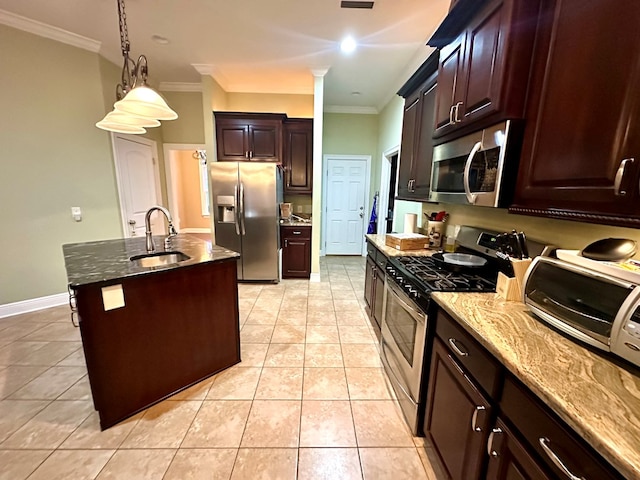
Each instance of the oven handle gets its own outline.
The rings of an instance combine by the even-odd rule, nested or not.
[[[426,314],[420,310],[408,304],[402,297],[406,297],[406,294],[400,290],[394,285],[393,281],[387,278],[386,284],[390,293],[394,295],[394,297],[402,306],[406,310],[412,313],[412,316],[423,326],[425,321],[424,317]]]
[[[482,142],[477,142],[472,149],[466,161],[463,176],[463,184],[467,200],[471,205],[475,204],[477,197],[477,195],[471,192],[469,181],[470,171],[472,162],[474,157],[482,147]]]
[[[402,391],[409,400],[415,405],[417,405],[416,401],[410,393],[404,388],[403,383],[399,379],[395,373],[393,368],[389,368],[385,370],[391,373],[394,379],[396,384]],[[393,354],[393,351],[389,347],[384,337],[381,337],[381,345],[382,351],[384,358],[388,363],[387,357],[387,353]]]

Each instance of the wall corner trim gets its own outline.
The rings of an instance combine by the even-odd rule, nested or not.
[[[61,293],[52,295],[25,300],[6,304],[0,305],[0,319],[11,316],[35,311],[66,304],[68,303],[69,297],[68,293]]]
[[[101,42],[96,40],[73,33],[63,29],[34,20],[0,9],[0,23],[23,31],[56,41],[96,53],[100,52]]]
[[[320,273],[316,273],[311,273],[310,276],[310,282],[319,283],[321,280]]]

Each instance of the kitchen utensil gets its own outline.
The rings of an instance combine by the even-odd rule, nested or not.
[[[522,231],[518,233],[518,237],[520,241],[521,252],[523,258],[529,258],[529,255],[527,243],[525,234]]]
[[[471,267],[481,267],[488,263],[486,259],[476,255],[460,253],[446,253],[442,255],[442,256],[445,263],[462,266]]]
[[[585,247],[580,253],[581,256],[594,260],[605,261],[622,261],[630,258],[637,252],[637,244],[634,240],[618,238],[606,238],[594,242]]]

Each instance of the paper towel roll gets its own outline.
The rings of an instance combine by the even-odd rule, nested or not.
[[[404,217],[404,233],[416,233],[417,229],[417,214],[410,213],[406,213]]]

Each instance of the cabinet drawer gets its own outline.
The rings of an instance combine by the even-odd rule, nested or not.
[[[552,413],[548,412],[542,402],[530,393],[514,379],[508,376],[505,382],[500,407],[505,416],[510,419],[525,441],[539,456],[547,466],[561,478],[569,476],[550,458],[554,455],[578,478],[605,480],[622,478],[589,446]],[[546,442],[547,450],[542,446],[541,441]]]
[[[372,260],[376,261],[378,252],[378,250],[369,242],[366,243],[367,247],[367,253],[372,259]]]
[[[458,361],[472,376],[491,398],[497,398],[500,386],[501,372],[501,365],[488,352],[445,312],[439,308],[436,321],[436,333]]]
[[[311,227],[298,227],[288,226],[286,227],[281,227],[281,237],[284,239],[304,239],[309,240],[311,233]]]

